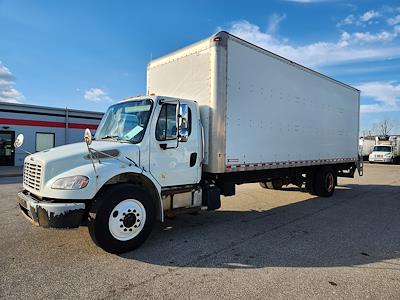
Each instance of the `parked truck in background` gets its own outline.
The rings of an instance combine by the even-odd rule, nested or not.
[[[111,106],[105,114],[92,141],[89,132],[86,136],[86,143],[78,143],[59,147],[29,155],[25,161],[23,183],[24,190],[16,197],[23,213],[41,227],[72,228],[87,224],[93,240],[106,251],[118,253],[134,249],[146,240],[156,220],[163,221],[166,215],[197,211],[201,209],[214,210],[220,208],[222,196],[233,196],[237,184],[260,182],[262,187],[278,189],[287,184],[304,185],[310,193],[323,197],[330,197],[334,192],[338,177],[353,177],[356,169],[363,172],[358,153],[359,111],[359,90],[316,72],[224,32],[220,32],[204,40],[150,62],[147,69],[147,95],[126,99]]]
[[[369,163],[397,163],[400,159],[400,137],[394,136],[390,136],[381,138],[376,136],[375,144],[369,157]]]
[[[374,136],[367,136],[365,137],[360,137],[359,142],[359,152],[360,156],[362,156],[364,161],[367,161],[369,158],[369,156],[372,152],[376,142]]]

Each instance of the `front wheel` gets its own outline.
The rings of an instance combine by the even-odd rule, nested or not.
[[[151,232],[155,219],[155,210],[152,199],[148,192],[139,186],[131,184],[117,184],[106,189],[96,200],[93,206],[92,211],[93,218],[89,220],[89,232],[95,243],[103,249],[108,252],[117,254],[129,251],[137,248],[145,241]]]

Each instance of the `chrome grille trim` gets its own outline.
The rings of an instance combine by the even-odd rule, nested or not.
[[[23,179],[23,183],[25,186],[30,188],[36,191],[40,191],[41,187],[42,174],[43,168],[41,164],[37,163],[25,162],[24,164]]]

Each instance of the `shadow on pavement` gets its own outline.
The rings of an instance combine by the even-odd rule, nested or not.
[[[369,263],[382,262],[377,268],[400,270],[400,263],[383,262],[387,260],[400,258],[400,187],[385,185],[356,185],[352,184],[338,188],[332,198],[313,198],[303,201],[263,211],[227,211],[203,212],[196,216],[184,215],[158,226],[149,239],[141,248],[120,256],[127,259],[133,259],[147,263],[175,267],[255,268],[272,267],[326,267],[347,266],[367,268]],[[277,197],[285,191],[273,191]],[[222,201],[235,201],[235,198],[226,198]]]

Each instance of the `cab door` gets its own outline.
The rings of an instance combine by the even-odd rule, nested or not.
[[[198,130],[197,126],[193,126],[193,119],[199,117],[193,113],[196,107],[192,104],[188,104],[189,113],[188,114],[188,135],[186,141],[179,141],[179,131],[178,116],[183,106],[179,101],[169,101],[158,102],[155,112],[155,118],[153,118],[151,129],[150,154],[150,172],[159,183],[163,187],[175,186],[191,184],[195,184],[200,181],[201,171],[201,162],[200,160]]]

